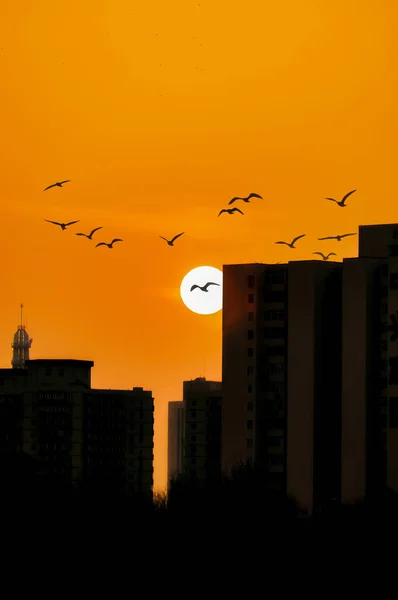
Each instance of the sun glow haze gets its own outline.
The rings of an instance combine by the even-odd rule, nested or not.
[[[19,321],[19,305],[23,301],[28,334],[33,338],[31,358],[70,358],[95,360],[91,378],[94,387],[127,389],[137,385],[152,390],[155,400],[155,488],[165,487],[167,463],[167,402],[182,399],[182,381],[203,375],[212,380],[221,380],[221,311],[204,318],[183,307],[179,291],[182,278],[198,263],[217,267],[238,262],[272,262],[313,258],[312,251],[337,252],[337,259],[357,255],[356,236],[338,242],[317,242],[315,238],[358,230],[357,225],[397,221],[395,185],[397,125],[397,42],[398,3],[387,0],[284,1],[245,0],[177,0],[134,3],[126,0],[71,0],[67,3],[44,0],[1,1],[0,5],[0,165],[0,221],[2,253],[0,316],[0,366],[10,366],[12,338]],[[217,215],[233,196],[246,196],[253,191],[265,199],[236,204],[246,215]],[[302,232],[307,234],[294,251],[274,244],[277,239],[291,239]],[[327,196],[339,198],[356,187],[344,210],[323,199]],[[81,220],[64,232],[43,220],[68,221]],[[111,250],[94,244],[115,237],[124,239]],[[159,236],[171,237],[181,231],[186,232],[171,249]],[[103,226],[91,241],[73,234]],[[47,185],[67,178],[71,183],[42,193]]]

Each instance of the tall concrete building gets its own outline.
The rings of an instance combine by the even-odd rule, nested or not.
[[[359,255],[357,259],[344,260],[343,278],[342,403],[342,502],[353,502],[378,495],[388,488],[398,493],[398,224],[359,226]]]
[[[183,401],[172,401],[168,403],[168,486],[172,479],[183,473],[184,432],[185,414]]]
[[[215,482],[219,480],[221,473],[221,434],[222,386],[221,382],[209,381],[202,377],[183,382],[183,398],[185,421],[184,428],[185,432],[184,445],[184,474],[191,480],[202,482]]]
[[[22,450],[39,460],[50,471],[61,476],[67,481],[95,487],[101,486],[111,492],[151,493],[153,485],[153,457],[154,407],[152,393],[139,388],[128,390],[104,390],[91,388],[91,369],[94,365],[93,361],[40,359],[26,361],[23,369],[0,369],[0,424],[1,430],[0,453],[14,453]]]
[[[341,365],[341,296],[342,264],[314,260],[293,262],[282,265],[250,264],[244,265],[225,265],[223,271],[223,345],[222,368],[223,394],[222,429],[222,466],[227,472],[240,463],[253,462],[265,472],[270,486],[294,495],[299,503],[310,512],[340,494],[340,471]]]

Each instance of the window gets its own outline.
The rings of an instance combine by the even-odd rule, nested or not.
[[[389,246],[389,256],[398,256],[398,245],[396,244]]]
[[[247,375],[249,376],[253,375],[254,370],[252,366],[248,366],[247,369]]]
[[[285,317],[284,315],[284,311],[280,310],[266,310],[264,313],[264,319],[267,321],[283,321]]]
[[[248,275],[247,282],[248,280],[248,286],[249,288],[253,288],[254,286],[254,276],[255,275],[252,274]]]
[[[253,422],[252,420],[248,420],[247,423],[247,429],[252,430],[253,428]]]
[[[272,363],[268,365],[269,370],[269,374],[271,375],[280,374],[284,373],[284,364],[282,363],[278,363],[272,364]]]
[[[247,351],[248,357],[250,358],[254,356],[254,352],[253,348],[248,348]]]
[[[248,412],[252,412],[253,410],[253,402],[248,402],[247,405],[247,410]]]
[[[248,315],[248,321],[250,321],[250,322],[254,320],[254,312],[249,312]]]
[[[269,283],[279,284],[283,284],[285,280],[285,271],[281,270],[274,270],[272,269],[266,273],[266,281]]]
[[[282,327],[268,327],[264,328],[264,338],[267,339],[283,339],[285,335],[285,329]]]
[[[252,388],[252,384],[249,384],[248,387],[248,393],[252,393],[253,389]]]
[[[248,294],[248,302],[251,304],[255,303],[254,302],[254,294],[250,293],[252,294]]]
[[[46,370],[45,368],[45,376],[51,376],[52,369],[51,368],[47,368]]]
[[[248,438],[247,441],[247,448],[252,448],[252,444],[253,440],[250,438]]]
[[[248,329],[248,334],[247,339],[250,340],[254,339],[254,330],[250,329],[249,331]]]

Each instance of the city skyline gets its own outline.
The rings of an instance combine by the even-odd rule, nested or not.
[[[397,131],[394,24],[398,8],[387,2],[362,2],[359,10],[347,11],[347,1],[315,7],[311,1],[278,5],[195,2],[154,3],[131,8],[128,2],[81,3],[71,0],[67,13],[52,3],[10,5],[0,13],[0,70],[4,91],[0,99],[2,134],[1,226],[3,247],[3,291],[0,307],[0,366],[10,365],[10,344],[17,325],[20,302],[25,304],[25,324],[34,341],[31,358],[70,358],[95,360],[94,387],[131,389],[133,383],[152,390],[155,398],[155,487],[165,487],[167,472],[167,402],[179,397],[181,381],[203,375],[210,380],[221,380],[221,312],[207,316],[193,314],[182,303],[178,289],[190,269],[207,264],[219,269],[226,264],[314,259],[312,251],[337,252],[336,260],[357,255],[357,238],[316,242],[316,238],[356,231],[359,225],[394,222],[394,138]],[[58,227],[43,222],[47,218],[60,222],[80,219],[77,231],[87,232],[102,225],[100,241],[119,237],[125,241],[111,252]],[[244,196],[256,190],[264,199],[240,205],[245,215],[216,215],[235,196]],[[323,199],[329,196],[338,199],[354,187],[358,190],[348,201],[345,211]],[[274,245],[277,240],[289,240],[306,231],[296,250]],[[187,232],[171,249],[159,237],[170,238],[182,230]],[[46,186],[69,178],[71,182],[42,193]],[[331,34],[346,41],[342,46],[331,43]]]

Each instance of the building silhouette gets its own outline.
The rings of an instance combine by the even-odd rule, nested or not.
[[[91,369],[95,363],[91,361],[60,359],[37,359],[25,361],[25,368],[15,369],[0,369],[0,422],[1,432],[0,453],[14,453],[23,451],[40,461],[48,471],[60,476],[66,483],[83,485],[91,489],[101,489],[107,493],[127,492],[133,494],[148,494],[152,492],[153,482],[153,458],[154,408],[152,393],[136,387],[131,390],[104,390],[91,388]]]
[[[14,336],[12,345],[13,351],[13,355],[11,363],[13,369],[20,369],[25,367],[25,361],[29,360],[29,351],[33,340],[29,338],[29,336],[23,324],[22,315],[23,308],[23,304],[20,305],[21,312],[20,323]]]
[[[184,428],[185,422],[184,401],[172,401],[168,403],[168,485],[170,485],[170,481],[183,473],[184,439]]]
[[[184,427],[185,434],[183,463],[185,476],[191,481],[202,482],[214,482],[219,480],[221,473],[221,431],[222,419],[221,415],[222,407],[222,382],[209,381],[202,377],[192,380],[183,382],[183,398],[185,422]]]
[[[342,409],[342,502],[347,503],[380,496],[388,489],[398,492],[398,224],[360,226],[358,258],[344,260],[343,278]]]
[[[269,487],[292,495],[310,513],[340,494],[341,328],[341,263],[312,260],[292,262],[281,265],[252,264],[242,265],[226,265],[223,269],[223,345],[222,368],[223,392],[222,449],[222,466],[229,473],[234,466],[244,463],[254,464],[263,472]]]

